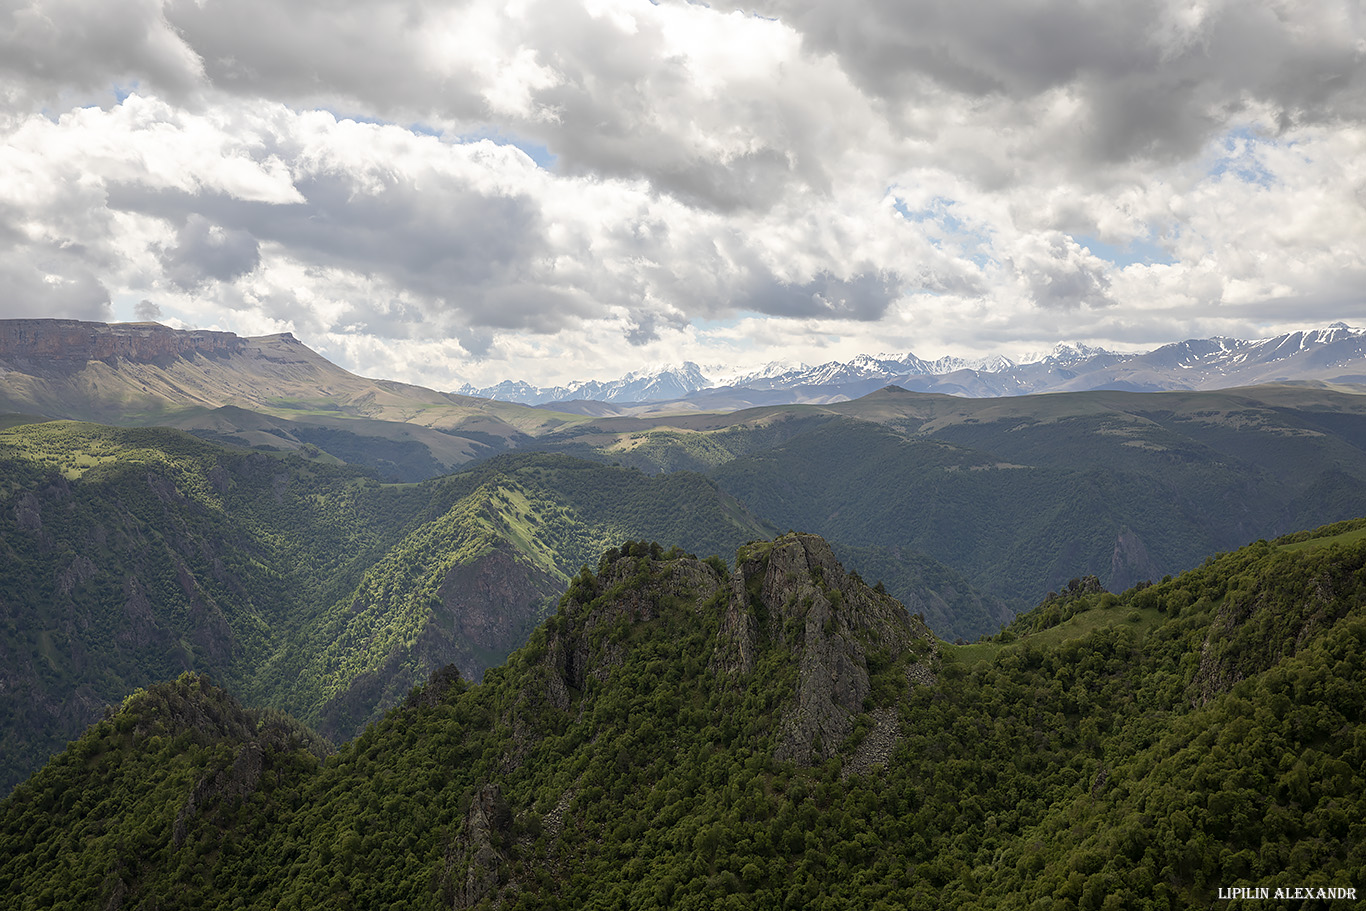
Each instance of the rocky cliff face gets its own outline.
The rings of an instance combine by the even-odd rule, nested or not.
[[[629,725],[650,725],[663,738],[673,725],[711,725],[718,733],[727,721],[714,706],[735,705],[757,694],[772,714],[752,743],[776,761],[811,766],[839,757],[843,775],[866,774],[889,763],[900,741],[900,704],[915,686],[934,684],[939,661],[937,642],[923,622],[897,602],[843,569],[824,540],[814,535],[793,534],[743,547],[732,571],[716,560],[661,552],[660,546],[633,542],[607,553],[595,574],[586,570],[574,579],[556,614],[522,653],[529,675],[496,722],[510,732],[509,746],[493,768],[506,777],[533,760],[545,736],[561,736],[573,725],[587,742],[611,736],[610,720],[629,712]],[[507,877],[523,847],[491,820],[498,816],[538,821],[529,839],[543,832],[552,858],[559,834],[582,826],[576,794],[588,784],[582,778],[561,783],[564,789],[543,806],[514,806],[504,813],[490,781],[477,790],[465,823],[448,844],[443,882],[454,907],[509,900],[518,890],[517,877]],[[689,678],[707,693],[686,718],[669,705],[676,692],[685,704]],[[687,646],[663,661],[661,639],[691,635]],[[654,674],[678,681],[676,687],[660,686]],[[620,753],[617,762],[629,767],[631,756]],[[600,699],[615,707],[604,712]],[[699,716],[701,701],[711,707]]]
[[[1140,537],[1126,527],[1119,532],[1113,553],[1109,583],[1110,590],[1121,592],[1142,581],[1150,581],[1157,578],[1162,574],[1150,556],[1144,543]]]
[[[123,359],[140,362],[154,362],[192,354],[212,355],[241,352],[247,341],[233,333],[207,330],[177,330],[154,323],[109,324],[63,319],[22,319],[18,320],[0,320],[0,360],[36,361],[53,360],[79,364],[92,360]]]
[[[824,540],[814,535],[790,534],[774,541],[744,547],[728,579],[713,564],[690,558],[660,560],[647,555],[607,560],[597,576],[578,579],[547,638],[548,695],[554,707],[566,711],[591,678],[605,681],[624,658],[624,641],[608,632],[655,619],[662,612],[680,604],[700,615],[715,611],[718,629],[708,665],[726,685],[743,687],[756,671],[760,656],[777,648],[787,655],[788,671],[795,670],[795,683],[782,711],[774,757],[804,764],[817,763],[838,754],[857,717],[869,710],[875,686],[881,699],[933,681],[938,661],[937,641],[920,618],[911,616],[898,601],[865,585],[856,574],[846,573]],[[893,724],[881,718],[879,736],[894,743]]]
[[[1329,560],[1324,556],[1334,552],[1324,547],[1317,560],[1282,557],[1255,585],[1229,590],[1213,614],[1200,649],[1200,661],[1188,694],[1193,705],[1204,705],[1233,688],[1238,682],[1262,673],[1295,654],[1347,616],[1362,600],[1362,579],[1366,579],[1366,553],[1348,549]]]
[[[873,675],[891,673],[899,691],[909,686],[908,669],[913,665],[938,662],[935,639],[921,619],[910,616],[898,601],[865,585],[856,575],[846,573],[824,540],[814,535],[792,534],[742,553],[732,579],[730,603],[718,639],[715,663],[737,677],[753,672],[755,656],[765,642],[792,651],[798,669],[795,701],[785,710],[775,751],[776,758],[808,764],[836,756],[873,691]],[[878,725],[884,740],[890,735],[888,723]]]
[[[714,567],[695,558],[661,561],[657,552],[606,560],[597,575],[590,578],[581,575],[572,586],[551,629],[548,639],[546,663],[550,669],[548,693],[554,707],[564,711],[571,706],[571,691],[582,691],[590,678],[603,681],[622,663],[623,644],[607,633],[615,627],[653,620],[670,603],[687,603],[695,608],[711,599],[722,587],[724,581]]]

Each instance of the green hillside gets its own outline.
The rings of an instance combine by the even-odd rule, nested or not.
[[[927,625],[940,637],[950,641],[975,638],[1000,630],[1014,618],[1015,613],[1004,599],[983,594],[970,583],[964,574],[918,551],[898,546],[851,546],[831,541],[832,549],[843,564],[883,588],[904,604],[911,613],[922,615]]]
[[[474,679],[522,643],[573,573],[614,541],[647,534],[709,553],[732,553],[739,544],[771,532],[706,479],[685,473],[659,477],[553,455],[525,455],[486,462],[466,472],[416,485],[384,485],[354,469],[210,444],[176,431],[51,422],[20,425],[0,431],[0,739],[0,790],[6,790],[97,717],[103,707],[139,687],[189,670],[208,671],[253,704],[288,710],[337,738],[348,738],[434,669],[453,662]]]
[[[1233,548],[1242,542],[1366,513],[1366,452],[1358,444],[1366,415],[1290,410],[1245,397],[1215,394],[1037,396],[1011,403],[1011,414],[996,414],[1006,405],[963,403],[959,414],[915,413],[930,398],[889,391],[864,407],[904,405],[901,417],[883,414],[875,421],[836,416],[777,445],[726,461],[708,473],[753,511],[783,527],[808,528],[850,546],[896,548],[925,554],[962,574],[973,586],[1019,610],[1079,575],[1094,574],[1113,591],[1195,565],[1207,553]],[[982,623],[967,630],[968,637],[1000,628]],[[1341,408],[1359,407],[1356,397],[1342,396]],[[1338,435],[1323,431],[1332,419]]]
[[[0,805],[0,893],[8,907],[404,908],[1179,908],[1211,906],[1219,886],[1285,886],[1366,890],[1366,737],[1361,726],[1366,705],[1366,521],[1237,549],[1174,579],[1113,595],[1079,579],[988,643],[939,645],[920,621],[840,567],[822,540],[799,534],[740,549],[734,575],[720,563],[629,541],[574,577],[556,612],[508,662],[475,687],[446,671],[321,764],[318,744],[286,719],[260,720],[196,677],[158,686],[129,700]],[[1267,900],[1256,907],[1299,908],[1303,902]]]
[[[223,333],[183,332],[149,324],[109,325],[63,320],[0,321],[17,330],[0,359],[0,410],[135,426],[170,425],[211,442],[361,469],[381,482],[419,482],[508,452],[553,452],[659,474],[693,470],[713,478],[750,513],[778,526],[815,531],[841,543],[845,559],[901,600],[921,605],[936,632],[949,639],[981,637],[1076,576],[1095,575],[1112,591],[1192,567],[1209,552],[1366,513],[1366,396],[1322,385],[1278,384],[1223,391],[1146,393],[1104,391],[976,399],[887,388],[851,402],[752,408],[731,413],[655,413],[597,418],[463,396],[350,374],[286,334],[246,339]],[[941,579],[946,590],[927,599],[920,583]]]

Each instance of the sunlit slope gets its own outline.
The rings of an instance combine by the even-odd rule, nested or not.
[[[49,422],[0,430],[0,739],[5,784],[11,784],[96,717],[103,706],[139,686],[192,669],[208,671],[255,704],[289,709],[335,736],[348,736],[434,668],[454,661],[473,678],[519,645],[568,577],[612,542],[645,534],[686,543],[704,552],[731,553],[742,542],[772,533],[711,482],[690,473],[652,479],[636,471],[550,455],[508,456],[463,473],[418,485],[383,485],[351,468],[212,445],[177,431]]]
[[[434,496],[452,503],[450,509],[413,529],[366,572],[356,588],[317,617],[298,648],[274,661],[264,674],[286,680],[296,675],[319,682],[322,705],[285,704],[331,736],[345,736],[379,715],[434,669],[452,662],[473,681],[523,643],[576,571],[613,542],[643,536],[675,542],[701,553],[731,554],[742,542],[769,537],[776,531],[759,521],[702,476],[688,473],[650,477],[633,470],[548,455],[505,456],[450,478],[426,484]]]

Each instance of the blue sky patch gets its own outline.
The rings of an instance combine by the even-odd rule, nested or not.
[[[1111,263],[1120,268],[1133,264],[1156,265],[1171,265],[1178,262],[1170,253],[1159,245],[1148,239],[1136,239],[1119,246],[1106,243],[1087,235],[1080,235],[1073,238],[1078,244],[1089,249],[1092,254]]]
[[[1229,131],[1219,143],[1219,151],[1208,171],[1209,176],[1217,178],[1229,173],[1240,181],[1266,187],[1276,183],[1276,178],[1264,165],[1257,154],[1260,148],[1275,144],[1251,128],[1244,127]]]
[[[992,240],[989,232],[976,228],[961,220],[952,213],[953,200],[943,197],[935,197],[926,208],[912,210],[889,188],[888,192],[892,195],[894,208],[909,221],[930,225],[925,236],[934,247],[941,248],[946,240],[960,249],[958,253],[982,269],[995,259],[991,252]]]

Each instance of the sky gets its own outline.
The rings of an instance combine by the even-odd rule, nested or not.
[[[349,370],[446,389],[516,378],[543,385],[613,377],[690,360],[713,370],[849,359],[860,353],[1016,357],[1066,340],[1130,351],[1216,334],[1250,339],[1337,321],[1366,325],[1366,12],[1359,0],[767,0],[748,4],[575,0],[0,0],[0,316],[140,320],[258,335],[287,331]]]

